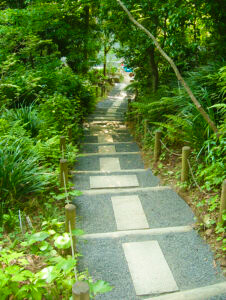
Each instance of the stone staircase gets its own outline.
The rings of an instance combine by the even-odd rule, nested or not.
[[[85,129],[85,136],[81,155],[78,159],[74,176],[75,188],[83,191],[83,195],[75,199],[77,210],[77,226],[85,231],[85,235],[79,240],[79,250],[83,255],[80,262],[80,270],[88,269],[95,281],[101,279],[110,283],[114,287],[111,292],[97,296],[96,299],[116,300],[155,299],[168,299],[221,300],[226,299],[226,284],[219,268],[213,265],[213,256],[208,246],[192,228],[195,218],[191,210],[185,202],[169,186],[160,186],[158,178],[153,175],[150,169],[145,169],[138,147],[124,125],[124,114],[127,109],[126,95],[123,89],[126,83],[118,83],[107,98],[99,103],[94,114],[89,117]]]

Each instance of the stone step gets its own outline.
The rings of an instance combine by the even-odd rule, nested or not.
[[[105,121],[122,121],[125,119],[118,117],[114,117],[108,116],[110,117],[106,116],[103,117],[99,116],[99,117],[97,116],[95,117],[89,117],[86,119],[88,122],[104,120]]]
[[[89,118],[98,117],[124,117],[124,113],[121,113],[117,112],[119,113],[109,111],[108,109],[106,112],[95,112],[89,115]]]
[[[171,271],[167,263],[159,245],[158,241],[145,241],[143,242],[136,242],[124,243],[122,244],[125,255],[128,265],[135,289],[137,295],[145,295],[167,293],[177,291],[178,287],[175,281]]]
[[[155,176],[154,176],[150,170],[145,171],[136,173],[137,172],[127,172],[127,170],[123,170],[125,172],[122,172],[122,168],[121,162],[119,158],[121,170],[117,171],[104,171],[104,174],[100,173],[95,174],[79,173],[73,174],[73,181],[75,184],[76,189],[83,190],[87,190],[88,193],[91,188],[90,183],[90,178],[92,177],[96,177],[95,180],[96,182],[100,181],[104,178],[107,178],[107,183],[110,179],[106,177],[116,178],[115,179],[120,185],[120,180],[128,176],[132,176],[137,178],[138,182],[138,186],[142,188],[147,187],[153,187],[158,185],[159,183],[159,179]],[[108,187],[107,189],[110,194],[112,189]],[[92,164],[92,160],[88,163]],[[99,171],[100,169],[100,161],[99,163]],[[95,164],[95,161],[93,161],[93,164]],[[127,187],[123,187],[123,191],[125,188]],[[101,188],[105,190],[103,187]],[[86,193],[86,191],[83,192]]]
[[[111,125],[109,124],[113,125],[115,124],[116,125],[123,125],[125,124],[123,120],[118,121],[116,120],[93,120],[89,121],[89,124],[92,125],[101,125],[106,124]]]
[[[87,171],[79,170],[81,171],[77,170],[79,171],[70,171],[71,174],[81,174],[94,175],[98,175],[102,174],[101,175],[113,174],[116,172],[112,171]],[[129,169],[131,170],[126,170],[127,173],[142,173],[147,171],[151,169]],[[124,170],[118,170],[117,173],[123,173],[126,171]]]
[[[127,134],[123,134],[119,133],[121,134],[116,134],[112,135],[108,134],[100,135],[88,135],[84,136],[84,143],[107,143],[124,142],[132,142],[133,140],[131,135]]]
[[[147,298],[146,300],[204,300],[213,299],[210,297],[213,297],[217,300],[217,299],[222,300],[226,299],[226,282],[221,282],[215,284],[201,287],[189,290],[186,290],[170,294],[158,296],[158,297]],[[216,298],[215,298],[215,296],[220,296]]]
[[[121,231],[109,232],[99,233],[85,234],[78,238],[86,240],[91,239],[114,239],[126,237],[148,236],[152,236],[159,235],[174,233],[172,234],[179,233],[185,233],[193,230],[193,227],[189,225],[185,226],[180,226],[161,228],[146,229],[132,230]]]
[[[163,275],[159,291],[152,290],[154,285],[147,284],[148,289],[145,292],[155,293],[144,296],[137,296],[134,284],[124,252],[123,248],[123,244],[141,243],[157,241],[164,257],[161,254],[161,259],[166,262],[180,291],[196,289],[207,285],[214,285],[224,281],[218,265],[213,264],[213,256],[210,248],[205,244],[200,236],[195,231],[190,228],[180,228],[181,232],[162,232],[158,234],[152,231],[153,235],[149,234],[139,234],[140,230],[135,230],[123,232],[119,231],[114,233],[115,236],[109,233],[85,236],[78,244],[78,251],[84,254],[80,261],[80,268],[83,270],[87,268],[94,281],[101,279],[106,281],[114,287],[111,292],[98,296],[97,299],[106,300],[131,300],[146,299],[152,297],[158,299],[162,287],[164,287],[165,280]],[[153,275],[156,269],[151,270],[150,266],[145,272],[146,278],[143,280],[148,282]],[[205,297],[196,299],[205,300],[220,300],[220,298]],[[154,252],[148,248],[148,255],[152,256]],[[219,294],[223,294],[225,290],[221,287]],[[151,231],[152,229],[141,230],[145,232]],[[131,251],[133,254],[134,248],[131,244]],[[141,262],[137,267],[143,264],[143,260],[140,258]],[[181,300],[182,298],[177,297],[173,299]],[[145,257],[144,263],[148,261]],[[168,297],[174,294],[167,294]],[[137,269],[135,269],[135,274],[137,273]],[[178,293],[174,292],[175,296]],[[163,298],[168,300],[169,298]]]
[[[101,143],[95,142],[91,143],[93,142],[89,143],[85,142],[86,143],[82,143],[82,145],[116,145],[131,144],[135,144],[135,142],[131,141],[127,141],[129,142],[120,142],[106,143]]]
[[[140,152],[114,152],[108,153],[110,152],[103,152],[105,153],[101,152],[103,153],[85,153],[79,154],[79,157],[83,157],[98,156],[114,156],[118,155],[116,156],[125,155],[140,155]]]
[[[97,113],[95,112],[100,113],[104,113],[109,111],[109,110],[111,111],[120,112],[122,113],[127,111],[127,108],[122,108],[120,107],[116,108],[118,107],[114,108],[116,107],[112,108],[110,107],[108,108],[99,108],[95,109],[95,111],[93,112]]]
[[[111,159],[112,158],[118,158],[120,163],[120,169],[125,171],[129,169],[139,169],[144,168],[144,164],[142,159],[140,155],[140,153],[133,152],[129,153],[120,152],[116,152],[111,154],[105,153],[84,154],[77,157],[76,168],[78,170],[95,171],[99,171],[101,170],[100,163],[100,158],[105,157],[105,158],[109,157],[109,164]]]
[[[139,183],[136,175],[112,175],[108,176],[90,176],[90,188],[93,189],[97,189],[116,188],[120,188],[125,187],[123,188],[131,187],[135,187],[139,186]]]
[[[83,190],[81,191],[83,195],[96,195],[113,194],[120,194],[135,193],[145,191],[157,191],[167,190],[171,190],[171,187],[167,186],[153,186],[151,187],[140,187],[134,188],[116,189],[111,189],[93,190]]]
[[[105,194],[100,194],[98,189],[95,194],[87,194],[87,192],[75,199],[74,202],[77,208],[77,215],[80,216],[77,226],[82,229],[87,233],[96,233],[113,232],[127,228],[128,229],[149,228],[160,228],[191,225],[195,223],[196,219],[189,206],[171,189],[154,188],[150,189],[141,189],[133,187],[135,188],[124,188],[124,194],[122,189],[114,189],[114,193],[109,194],[105,188]],[[115,198],[118,204],[116,208],[113,202]],[[122,227],[123,224],[128,227]],[[118,207],[121,209],[114,210]]]

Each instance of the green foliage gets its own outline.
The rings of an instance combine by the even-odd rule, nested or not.
[[[8,120],[9,121],[14,122],[19,121],[18,124],[19,124],[28,132],[31,137],[36,137],[39,131],[41,124],[41,122],[39,118],[38,119],[38,114],[37,110],[34,106],[34,104],[31,104],[33,105],[21,107],[16,109],[6,110],[3,115],[3,118]]]
[[[2,206],[8,206],[10,201],[16,199],[19,201],[25,201],[28,196],[32,193],[39,193],[43,191],[44,187],[48,184],[49,180],[48,179],[49,175],[45,174],[43,168],[40,168],[39,163],[39,156],[31,150],[25,146],[23,141],[17,139],[11,144],[7,143],[7,142],[3,144],[4,141],[0,143],[0,188],[2,192],[0,197]]]

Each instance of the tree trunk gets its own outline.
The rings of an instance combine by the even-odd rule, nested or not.
[[[108,52],[105,44],[104,47],[104,62],[103,75],[106,76],[107,62],[107,52]]]
[[[174,71],[177,78],[182,84],[189,96],[192,101],[200,113],[209,125],[212,130],[216,133],[218,133],[218,129],[215,124],[210,118],[206,111],[203,109],[201,105],[192,92],[190,88],[184,79],[181,75],[177,67],[172,59],[167,55],[151,32],[149,31],[142,25],[137,21],[134,18],[126,7],[121,1],[122,0],[116,0],[122,8],[125,11],[129,18],[134,24],[148,35],[154,43],[156,47],[159,51],[162,56],[168,61]]]
[[[150,65],[151,69],[152,81],[152,90],[154,94],[157,90],[158,89],[159,77],[158,67],[155,61],[155,56],[154,47],[152,46],[147,49],[148,51]]]

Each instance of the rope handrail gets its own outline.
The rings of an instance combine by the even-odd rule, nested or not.
[[[189,159],[187,159],[188,164],[190,172],[192,176],[192,178],[196,186],[199,190],[200,192],[206,195],[207,195],[207,193],[201,189],[201,188],[198,184],[196,179],[195,178],[191,165]]]
[[[194,183],[200,192],[206,195],[208,194],[204,191],[202,189],[197,182],[196,178],[195,177],[194,173],[192,169],[190,161],[187,159],[188,164],[191,175]],[[160,138],[161,145],[162,144],[167,151],[171,154],[179,157],[182,157],[182,155],[174,152],[169,149]],[[153,139],[154,137],[154,136],[148,127],[147,129],[148,131],[152,137]]]
[[[71,225],[70,219],[69,221],[69,228],[70,238],[71,246],[72,254],[72,258],[75,259],[75,255],[74,246],[72,234]],[[77,282],[78,278],[76,266],[75,265],[74,268],[75,279]]]
[[[172,151],[163,143],[161,139],[160,140],[161,144],[164,146],[167,151],[173,155],[180,157],[181,157],[181,154],[176,153]]]
[[[71,226],[71,224],[70,219],[68,223],[69,228],[70,240],[71,244],[71,248],[72,258],[75,259],[75,252],[73,240]],[[63,172],[63,178],[64,188],[66,196],[66,201],[64,201],[68,204],[70,203],[69,199],[68,194],[66,183],[66,179],[64,169]],[[74,270],[75,280],[78,281],[78,278],[76,266],[74,266]],[[64,159],[64,151],[62,147],[62,155]]]
[[[181,157],[181,154],[176,153],[172,151],[165,145],[161,139],[160,140],[161,143],[167,151],[173,155]],[[147,129],[152,137],[153,139],[154,137],[154,136],[148,127]]]

